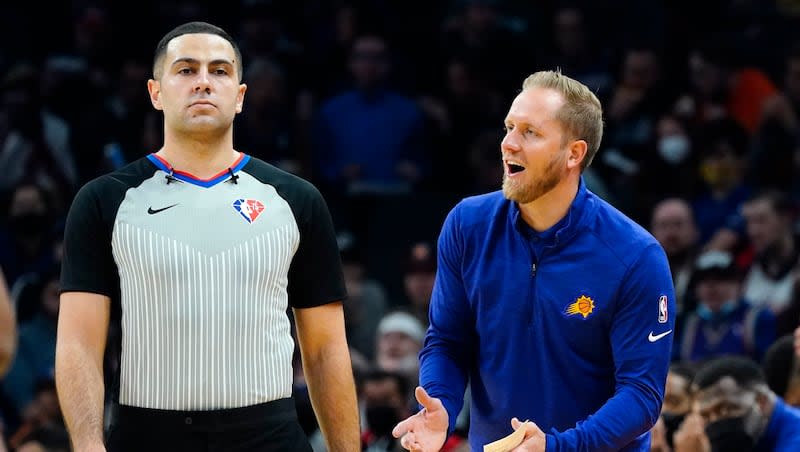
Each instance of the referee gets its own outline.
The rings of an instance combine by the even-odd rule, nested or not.
[[[239,47],[225,31],[209,23],[191,22],[169,31],[156,46],[152,79],[147,86],[153,106],[164,113],[164,144],[158,151],[84,185],[74,199],[67,218],[56,358],[56,382],[62,409],[75,451],[311,451],[291,399],[293,340],[287,309],[291,306],[312,403],[329,451],[359,450],[359,426],[354,385],[345,334],[341,301],[346,295],[332,221],[325,202],[313,184],[233,149],[232,125],[235,115],[241,111],[247,86],[241,82],[242,64]],[[119,365],[104,376],[105,352],[118,358]],[[105,393],[110,394],[111,413],[104,413]],[[104,415],[110,417],[110,426],[104,438]]]

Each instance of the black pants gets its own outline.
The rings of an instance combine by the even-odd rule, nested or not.
[[[305,434],[297,420],[294,399],[287,398],[256,405],[240,408],[206,411],[181,411],[146,409],[122,405],[115,407],[107,440],[107,452],[272,452],[287,451],[308,452],[312,450]]]

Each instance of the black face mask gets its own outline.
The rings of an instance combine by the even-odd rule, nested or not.
[[[391,433],[396,424],[400,422],[400,420],[395,407],[388,405],[374,405],[366,408],[366,417],[367,423],[371,431],[378,437],[386,437],[391,436]]]
[[[666,439],[669,446],[673,448],[673,436],[685,418],[686,415],[684,414],[662,413],[662,417],[664,422]]]
[[[705,431],[711,445],[712,452],[749,452],[755,450],[756,439],[745,430],[745,416],[723,419],[706,425]]]

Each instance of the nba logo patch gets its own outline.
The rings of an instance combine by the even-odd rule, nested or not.
[[[233,204],[234,209],[248,222],[252,224],[264,209],[264,204],[260,201],[253,199],[237,199]]]
[[[658,306],[658,323],[666,323],[668,320],[668,299],[666,295],[661,295],[659,299]]]

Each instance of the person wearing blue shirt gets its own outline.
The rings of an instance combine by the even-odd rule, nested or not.
[[[695,263],[692,285],[698,302],[697,308],[679,320],[673,346],[673,360],[688,362],[699,362],[715,357],[731,354],[746,356],[760,362],[768,348],[776,340],[776,316],[766,307],[752,306],[741,294],[741,270],[737,267],[733,254],[724,251],[710,250],[700,254]]]
[[[420,384],[415,393],[422,410],[396,425],[393,433],[406,449],[425,452],[438,450],[454,428],[468,382],[471,390],[469,441],[472,451],[524,427],[523,447],[528,451],[650,451],[650,430],[659,417],[670,358],[675,311],[674,289],[667,259],[662,247],[646,230],[587,189],[581,175],[598,150],[603,131],[602,108],[598,99],[586,86],[556,71],[541,71],[526,78],[505,119],[506,133],[501,145],[504,172],[502,190],[463,199],[447,215],[438,240],[438,269],[429,312],[430,324],[420,356]]]
[[[756,362],[748,358],[735,356],[725,356],[707,362],[698,370],[693,382],[695,409],[676,432],[674,441],[676,452],[726,452],[730,451],[745,452],[792,452],[800,450],[800,410],[788,405],[768,387],[763,371]]]

